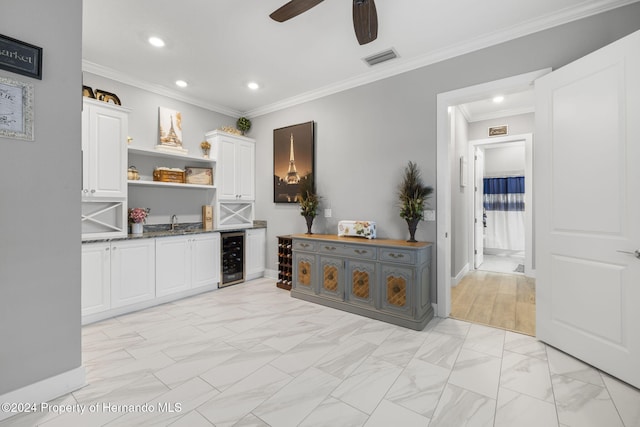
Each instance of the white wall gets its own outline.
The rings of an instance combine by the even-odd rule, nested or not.
[[[549,67],[557,68],[640,28],[640,2],[628,6],[438,63],[320,99],[254,118],[252,134],[257,140],[257,198],[256,209],[257,217],[268,220],[267,239],[267,269],[277,270],[276,235],[305,232],[305,225],[297,207],[274,204],[272,199],[273,151],[273,129],[312,120],[316,121],[316,177],[318,190],[323,197],[323,206],[331,205],[334,218],[318,218],[313,228],[316,233],[335,233],[338,219],[368,219],[377,221],[379,236],[400,239],[407,239],[406,225],[398,215],[396,189],[404,166],[410,159],[418,163],[427,184],[436,186],[436,96],[440,93]],[[436,241],[436,227],[435,222],[421,222],[416,237],[424,241]],[[432,300],[436,300],[435,272],[432,276]],[[435,192],[429,204],[435,208]],[[434,273],[437,260],[432,261]]]
[[[35,141],[30,142],[0,137],[0,256],[0,396],[41,380],[79,368],[81,364],[80,295],[80,244],[81,128],[81,0],[3,0],[0,16],[0,33],[43,48],[43,79],[39,80],[0,70],[0,76],[34,84]]]
[[[504,125],[508,125],[508,131],[510,135],[519,135],[533,132],[534,128],[534,121],[535,117],[534,113],[527,113],[494,119],[471,122],[469,125],[469,139],[472,140],[489,138],[488,131],[489,127]]]
[[[485,164],[484,177],[500,177],[507,176],[524,175],[525,165],[525,147],[523,143],[519,144],[505,144],[508,146],[498,146],[494,147],[490,146],[484,147],[485,159]]]
[[[469,248],[469,241],[468,237],[470,225],[468,221],[469,215],[469,209],[474,208],[468,205],[468,192],[473,191],[473,182],[469,183],[469,177],[467,173],[467,181],[465,186],[461,186],[461,165],[460,158],[464,156],[467,164],[472,160],[468,158],[468,140],[469,125],[461,112],[456,108],[452,108],[452,116],[454,121],[453,132],[453,149],[454,153],[451,168],[451,191],[452,189],[451,202],[453,211],[451,236],[452,240],[451,248],[452,252],[451,272],[451,276],[455,277],[467,268],[470,261],[468,258]]]
[[[237,118],[232,117],[145,90],[84,71],[83,76],[84,84],[94,89],[100,89],[117,94],[123,106],[133,109],[129,117],[129,136],[133,138],[132,146],[151,148],[158,144],[158,107],[164,107],[179,111],[182,115],[183,147],[187,149],[190,155],[198,155],[202,153],[199,144],[205,140],[204,134],[222,126],[234,126]],[[180,223],[200,222],[202,218],[201,211],[202,205],[211,205],[216,193],[212,190],[141,187],[129,186],[128,207],[142,207],[151,209],[147,224],[166,224],[170,222],[171,215],[176,214]],[[146,158],[135,155],[130,157],[130,166],[135,166],[141,171],[149,171],[157,166],[176,167],[184,167],[183,162],[157,158]],[[204,166],[199,163],[187,166]]]

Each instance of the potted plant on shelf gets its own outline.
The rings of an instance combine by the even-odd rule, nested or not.
[[[307,234],[312,234],[312,223],[317,214],[317,210],[319,203],[319,197],[315,191],[315,188],[312,175],[310,174],[301,179],[300,184],[300,194],[298,199],[301,210],[301,215],[305,217],[307,228]]]
[[[415,163],[410,161],[404,171],[403,179],[399,187],[398,192],[400,203],[400,216],[406,220],[408,225],[410,236],[408,242],[416,242],[415,235],[418,223],[423,217],[426,201],[433,191],[432,187],[424,185],[422,180],[420,171]]]
[[[131,224],[131,228],[132,234],[143,234],[143,225],[146,221],[146,217],[147,217],[150,210],[149,208],[129,208],[128,213],[129,223]]]

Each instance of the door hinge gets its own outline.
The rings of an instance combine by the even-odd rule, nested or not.
[[[478,254],[477,250],[474,250],[474,255],[477,255]]]

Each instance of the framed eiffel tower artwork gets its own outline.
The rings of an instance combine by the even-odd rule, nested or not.
[[[314,169],[315,165],[314,158],[314,121],[274,129],[274,203],[298,203],[300,184],[305,180],[314,178]]]

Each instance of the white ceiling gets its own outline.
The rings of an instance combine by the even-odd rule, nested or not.
[[[99,0],[83,0],[83,70],[88,71],[227,114],[254,116],[386,77],[629,3],[639,0],[461,0],[437,1],[431,0],[376,0],[379,24],[378,39],[364,46],[359,46],[354,35],[350,0],[325,1],[303,14],[284,23],[275,22],[267,15],[288,1],[284,0]],[[372,68],[361,59],[389,48],[394,48],[400,57]],[[146,39],[152,35],[161,36],[168,45],[161,49],[150,46]],[[261,84],[261,90],[251,92],[246,85],[250,80]],[[178,89],[174,83],[179,78],[190,83],[186,89]]]

